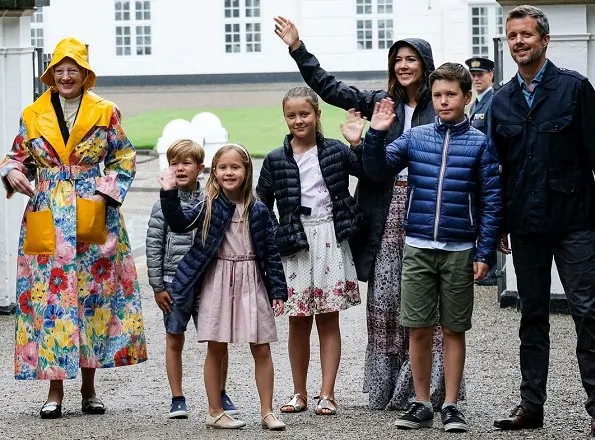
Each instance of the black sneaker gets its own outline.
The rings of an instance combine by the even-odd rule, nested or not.
[[[466,421],[462,413],[455,405],[449,405],[441,409],[441,417],[445,432],[451,432],[456,433],[467,432],[469,429]]]
[[[177,398],[176,400],[172,399],[170,410],[168,417],[171,419],[184,419],[188,417],[187,406],[185,400]]]
[[[394,423],[397,428],[404,429],[417,429],[427,427],[432,427],[434,414],[433,415],[433,410],[422,403],[418,402],[412,402],[405,413],[397,419]]]

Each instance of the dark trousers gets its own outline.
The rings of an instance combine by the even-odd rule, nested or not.
[[[560,278],[569,303],[577,334],[577,343],[576,352],[583,386],[587,393],[586,409],[591,416],[595,417],[595,231],[589,230],[559,234],[511,235],[512,254],[516,275],[522,315],[519,333],[520,341],[520,363],[522,378],[520,389],[522,404],[531,410],[541,408],[545,402],[550,348],[549,329],[550,290],[552,258],[555,260]]]

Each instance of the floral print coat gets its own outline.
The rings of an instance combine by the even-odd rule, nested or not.
[[[13,191],[5,177],[13,168],[23,172],[30,180],[37,179],[35,191],[24,212],[50,210],[55,234],[55,248],[51,254],[25,254],[24,242],[28,232],[26,215],[21,225],[17,260],[15,372],[16,379],[38,379],[59,380],[76,377],[79,367],[104,368],[135,364],[147,359],[139,286],[129,241],[119,209],[134,178],[136,152],[122,130],[119,111],[114,104],[88,91],[84,91],[79,111],[67,142],[63,139],[51,101],[52,90],[48,90],[23,111],[19,129],[11,150],[0,164],[0,173],[9,198]],[[77,198],[88,198],[97,193],[102,194],[107,200],[105,214],[107,237],[104,244],[93,244],[77,241]],[[103,162],[103,174],[98,165]]]

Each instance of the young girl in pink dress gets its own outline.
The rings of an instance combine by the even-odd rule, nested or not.
[[[225,413],[221,405],[220,391],[221,383],[221,362],[227,352],[227,343],[249,343],[255,363],[256,382],[260,398],[262,428],[274,430],[285,430],[285,424],[274,415],[272,410],[273,368],[269,343],[277,341],[274,312],[281,313],[288,293],[280,256],[274,240],[274,229],[267,207],[254,198],[252,191],[253,168],[249,153],[240,145],[230,144],[218,150],[214,157],[210,175],[205,187],[204,203],[182,208],[175,185],[175,176],[167,171],[161,178],[161,207],[172,232],[181,232],[200,227],[193,245],[179,264],[172,286],[172,295],[177,313],[188,315],[197,310],[197,329],[199,342],[208,342],[207,354],[204,366],[204,379],[209,404],[206,425],[211,428],[235,429],[244,427],[246,423]]]

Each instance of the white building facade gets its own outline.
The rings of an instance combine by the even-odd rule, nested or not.
[[[99,84],[162,83],[223,82],[237,74],[253,80],[283,78],[283,73],[296,71],[295,65],[287,53],[286,47],[273,32],[273,16],[284,15],[295,22],[305,43],[323,62],[326,69],[335,72],[374,72],[385,75],[387,50],[394,40],[406,37],[421,37],[431,42],[437,64],[448,60],[462,62],[471,55],[493,57],[493,37],[502,34],[502,10],[496,0],[184,0],[169,1],[163,0],[122,1],[105,0],[56,0],[33,16],[32,43],[49,53],[63,36],[75,36],[89,45],[91,61],[98,74]]]

